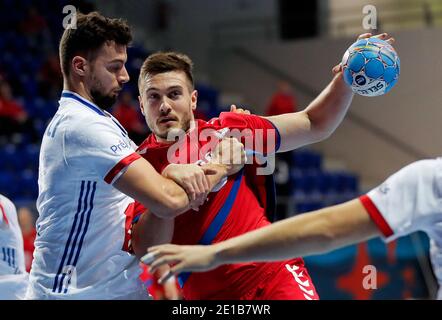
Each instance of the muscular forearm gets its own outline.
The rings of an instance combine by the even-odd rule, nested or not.
[[[126,172],[115,182],[114,186],[119,190],[137,200],[157,215],[164,218],[171,218],[190,209],[190,203],[186,191],[173,181],[164,177],[157,173],[153,167],[149,163],[143,159],[139,159],[132,163]]]
[[[134,226],[132,232],[132,247],[137,257],[140,258],[145,254],[148,247],[155,245],[166,243],[170,243],[172,239],[174,227],[174,219],[167,219],[161,218],[151,213],[143,213],[139,220]]]
[[[380,235],[379,231],[371,220],[360,202],[357,199],[344,204],[301,215],[281,221],[269,226],[212,246],[211,250],[216,251],[216,264],[236,263],[250,261],[276,261],[300,256],[323,253],[347,245],[362,241]]]
[[[299,112],[269,117],[267,117],[278,129],[281,136],[281,144],[279,152],[289,151],[305,145],[320,141],[328,137],[337,127],[343,119],[352,101],[353,95],[350,89],[343,81],[342,72],[335,76],[331,82],[309,105],[306,109]]]
[[[328,136],[333,133],[338,126],[342,121],[350,105],[354,95],[349,87],[345,83],[343,79],[342,72],[339,72],[325,89],[321,93],[316,99],[312,101],[305,111],[307,114],[312,126],[312,130],[318,133],[320,139]]]

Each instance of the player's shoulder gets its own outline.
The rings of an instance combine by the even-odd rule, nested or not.
[[[5,211],[9,212],[17,210],[16,209],[14,203],[8,198],[5,196],[1,194],[0,195],[0,203],[5,210]]]
[[[118,132],[118,127],[112,123],[112,119],[108,116],[104,114],[102,115],[94,112],[78,105],[75,105],[67,110],[63,110],[60,114],[60,120],[64,122],[66,130],[68,134],[91,135],[100,135],[104,131],[113,131]]]
[[[261,117],[257,115],[250,114],[246,114],[231,112],[225,111],[227,112],[221,112],[218,117],[212,119],[207,122],[209,123],[221,126],[242,126],[246,124],[254,123],[254,122],[263,120],[264,118]]]
[[[442,173],[440,169],[442,169],[442,158],[438,158],[426,159],[416,161],[406,166],[398,172],[405,176],[409,177],[413,176],[415,177],[428,176],[440,176],[442,179]]]

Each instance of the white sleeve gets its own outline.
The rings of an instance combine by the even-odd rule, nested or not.
[[[390,241],[419,230],[427,231],[436,223],[442,220],[442,157],[437,159],[423,160],[412,163],[391,176],[382,184],[376,188],[370,191],[367,195],[360,198],[364,206],[385,237],[385,241]]]
[[[17,213],[15,205],[7,198],[1,195],[0,196],[0,226],[7,225],[9,224],[9,219],[16,219],[17,215]]]
[[[133,148],[131,140],[126,136],[122,135],[122,132],[106,118],[102,119],[94,119],[91,121],[86,121],[65,134],[64,148],[65,156],[68,165],[78,168],[81,170],[85,168],[98,178],[104,180],[111,185],[132,162],[140,158]]]

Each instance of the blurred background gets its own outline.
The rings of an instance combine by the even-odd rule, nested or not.
[[[359,34],[389,32],[396,40],[394,46],[401,59],[401,76],[395,88],[385,96],[373,98],[356,97],[346,118],[333,135],[324,142],[278,156],[275,177],[277,185],[279,219],[349,200],[369,190],[401,167],[416,160],[440,155],[442,143],[437,137],[442,136],[442,60],[442,0],[311,0],[302,2],[289,0],[125,0],[70,1],[58,0],[0,0],[0,192],[14,201],[19,209],[19,218],[23,230],[28,266],[31,262],[35,230],[39,144],[45,128],[56,111],[62,83],[58,57],[58,43],[63,30],[63,6],[72,5],[84,13],[96,10],[108,16],[125,18],[134,29],[135,40],[128,52],[127,68],[131,78],[113,109],[114,114],[126,128],[135,142],[140,143],[148,133],[138,108],[136,80],[140,66],[148,54],[160,50],[176,50],[188,54],[194,61],[199,102],[196,114],[198,118],[209,119],[228,109],[232,102],[259,115],[269,115],[302,110],[332,80],[331,68],[340,61],[344,52]],[[321,299],[434,299],[437,288],[428,257],[428,238],[421,232],[386,245],[379,239],[341,249],[325,255],[307,257],[306,262]],[[377,290],[367,290],[362,287],[364,265],[375,265],[378,275]],[[376,30],[363,29],[363,7],[373,5],[377,13]]]

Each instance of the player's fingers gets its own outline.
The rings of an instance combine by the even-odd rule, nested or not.
[[[230,108],[230,112],[235,112],[237,109],[236,105],[232,104]]]
[[[202,190],[198,180],[198,176],[196,175],[195,175],[192,180],[192,185],[195,192],[196,197],[198,197],[202,192],[203,194],[204,190]]]
[[[149,273],[153,274],[159,267],[167,264],[167,265],[178,262],[180,260],[174,255],[167,255],[160,258],[156,259],[151,263],[149,268],[148,269]]]
[[[140,261],[148,265],[150,264],[157,259],[163,256],[163,255],[179,253],[181,249],[178,246],[170,244],[162,244],[164,245],[153,246],[147,249],[148,253],[141,257]]]
[[[339,64],[333,67],[332,72],[335,74],[339,73],[341,71],[342,67],[341,63],[339,63]]]
[[[182,182],[184,184],[182,185],[188,196],[190,201],[194,201],[195,200],[197,191],[193,182],[192,179],[188,178],[184,178]]]
[[[150,265],[158,256],[158,250],[157,252],[153,252],[153,251],[146,254],[142,257],[141,257],[140,261],[145,264],[148,265]]]
[[[168,272],[161,277],[158,282],[161,284],[168,282],[166,281],[177,275],[183,272],[191,271],[186,267],[186,263],[185,263],[182,258],[181,262],[178,263],[171,267]]]
[[[192,185],[188,186],[190,187],[186,187],[186,191],[188,195],[190,201],[195,201],[196,197],[196,191],[194,190]]]
[[[247,162],[247,155],[245,149],[242,150],[241,159],[241,164],[246,164]]]
[[[389,43],[389,44],[393,44],[395,42],[395,38],[391,37],[385,41]]]
[[[149,247],[147,250],[148,253],[156,253],[157,251],[166,250],[171,250],[176,249],[177,245],[171,244],[159,244],[161,245],[157,245]]]
[[[205,179],[203,179],[204,177],[203,173],[201,171],[201,175],[197,175],[195,183],[198,185],[199,189],[199,193],[197,194],[197,198],[204,203],[204,200],[206,195],[208,191],[208,186],[205,185],[204,182]]]
[[[175,276],[175,273],[170,270],[168,272],[161,277],[159,278],[158,283],[162,285],[164,284],[170,279]]]
[[[365,33],[363,34],[362,34],[358,36],[358,40],[368,38],[372,36],[372,33]]]
[[[203,170],[203,173],[200,179],[206,194],[207,196],[207,194],[210,190],[210,184],[208,180],[208,178],[205,174]]]
[[[388,38],[388,33],[380,33],[382,34],[378,34],[372,37],[378,38],[384,40]]]

